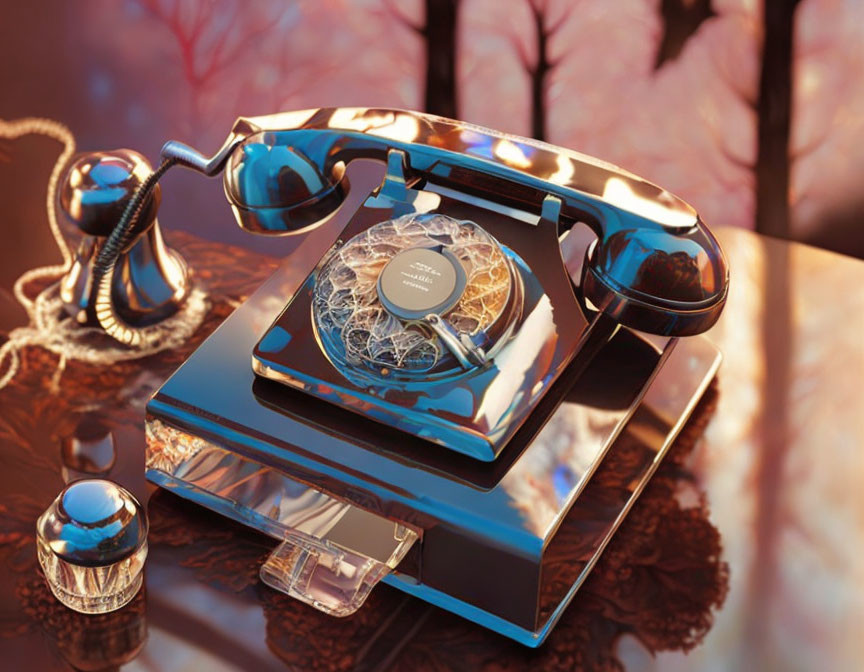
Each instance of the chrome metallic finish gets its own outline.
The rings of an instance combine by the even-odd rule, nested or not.
[[[37,546],[39,561],[52,592],[67,606],[81,612],[100,613],[119,608],[133,598],[141,584],[143,564],[146,557],[148,524],[145,511],[131,493],[110,481],[98,479],[78,480],[66,487],[37,521]]]
[[[288,145],[270,146],[264,143],[244,143],[237,144],[237,150],[228,157],[224,179],[225,192],[237,219],[250,232],[264,234],[297,234],[313,229],[339,207],[344,199],[347,182],[343,182],[344,163],[336,163],[326,174],[301,151],[295,151]]]
[[[721,249],[690,206],[667,192],[612,165],[542,143],[428,115],[384,109],[337,108],[238,119],[222,151],[211,161],[186,147],[169,145],[170,157],[211,175],[228,152],[223,186],[240,226],[257,233],[293,234],[331,219],[338,240],[301,283],[278,272],[165,384],[149,403],[148,479],[285,541],[261,573],[267,582],[332,614],[350,614],[379,578],[532,646],[543,640],[586,577],[717,369],[719,353],[701,338],[678,344],[672,336],[701,332],[715,322],[727,295],[728,273]],[[370,556],[285,524],[283,514],[322,502],[332,498],[334,511],[359,512],[383,521],[389,544],[405,539],[392,530],[414,530],[420,538],[416,552],[386,577]],[[349,163],[360,158],[386,162],[387,176],[357,207],[342,207]],[[577,222],[585,222],[597,237],[586,254],[582,292],[575,287],[562,258],[561,238]],[[440,246],[455,253],[469,280],[461,291],[457,275],[436,257],[386,268],[407,251]],[[642,401],[660,379],[674,395],[669,421]],[[608,459],[625,477],[611,488],[591,478]],[[460,306],[473,299],[479,308],[464,329],[458,324]],[[273,293],[285,308],[261,337],[260,323],[272,315]],[[471,264],[456,252],[456,238],[471,238]],[[652,340],[621,327],[622,323],[661,334]],[[643,431],[622,446],[615,439],[632,427]],[[307,486],[296,503],[283,494]],[[560,540],[579,538],[578,550]]]
[[[130,149],[81,154],[72,162],[61,182],[59,193],[59,205],[67,220],[85,234],[76,252],[73,264],[61,280],[60,291],[67,312],[81,324],[96,325],[93,268],[100,250],[135,191],[152,171],[144,157]],[[112,298],[118,314],[130,325],[142,327],[156,323],[174,314],[186,299],[190,289],[187,267],[181,256],[165,244],[156,216],[162,192],[157,186],[150,200],[145,206],[139,219],[135,237],[121,254],[113,277]]]
[[[636,229],[614,233],[607,246],[593,245],[586,252],[581,285],[584,297],[618,322],[650,333],[681,336],[698,334],[710,328],[718,319],[724,305],[728,278],[725,264],[712,263],[707,252],[716,243],[708,229],[693,229],[688,237],[670,236],[663,232]]]
[[[355,158],[374,158],[387,162],[389,173],[402,175],[400,181],[387,180],[387,189],[400,191],[411,177],[485,196],[541,215],[547,198],[556,198],[563,227],[578,221],[587,223],[599,238],[593,254],[585,259],[586,298],[627,326],[662,335],[688,335],[703,332],[716,322],[727,297],[728,267],[719,244],[691,206],[667,191],[616,166],[564,148],[470,124],[411,111],[369,108],[323,108],[238,119],[220,151],[211,160],[181,143],[168,142],[162,154],[210,176],[225,164],[224,189],[240,226],[258,234],[284,235],[308,231],[327,219],[343,203],[345,166]]]
[[[467,282],[467,276],[461,262],[445,244],[432,247],[412,247],[399,252],[389,260],[380,273],[376,282],[377,296],[388,312],[403,320],[416,320],[430,313],[443,314],[455,307],[463,295]]]
[[[231,492],[239,487],[243,492],[247,516],[240,521],[257,527],[272,536],[282,538],[287,531],[296,530],[313,537],[324,537],[345,515],[351,505],[347,501],[336,499],[284,475],[257,462],[241,459],[212,441],[192,435],[154,418],[148,418],[145,425],[147,446],[146,465],[147,472],[170,474],[190,490],[208,490],[225,494],[226,502]]]
[[[464,369],[482,366],[488,361],[483,349],[473,343],[469,334],[461,332],[442,315],[456,307],[465,292],[468,279],[464,268],[456,255],[445,244],[434,247],[411,247],[398,253],[388,261],[378,276],[376,284],[378,299],[387,311],[407,325],[422,324],[431,329]]]
[[[73,158],[61,181],[59,193],[60,204],[67,219],[84,233],[95,237],[106,237],[110,234],[133,193],[152,171],[150,165],[142,155],[131,150],[115,150],[80,154]],[[141,213],[141,222],[153,222],[161,200],[161,191],[157,189]]]

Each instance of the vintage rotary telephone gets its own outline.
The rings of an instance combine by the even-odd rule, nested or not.
[[[661,459],[719,366],[719,352],[703,338],[676,340],[713,326],[725,302],[729,275],[719,245],[691,207],[667,192],[611,165],[550,145],[416,112],[340,107],[239,119],[222,148],[211,159],[176,141],[164,145],[161,165],[142,181],[93,262],[89,312],[110,335],[131,347],[151,344],[146,320],[126,308],[126,282],[136,274],[124,260],[141,241],[152,217],[151,195],[163,173],[176,163],[210,176],[224,171],[225,192],[241,228],[264,235],[298,234],[327,222],[333,243],[303,280],[288,260],[189,357],[147,402],[145,474],[150,481],[281,541],[260,572],[264,582],[332,615],[352,614],[380,580],[534,647],[545,639]],[[579,221],[592,229],[578,284],[561,251]],[[361,188],[359,159],[376,159],[387,165],[383,179],[372,189]],[[601,463],[621,478],[610,488],[592,478]],[[112,171],[94,176],[99,185],[112,182]]]
[[[170,141],[162,148],[162,164],[141,182],[92,264],[92,306],[99,324],[122,344],[148,346],[146,323],[131,324],[123,298],[130,295],[128,262],[119,284],[114,271],[148,228],[158,179],[175,163],[210,176],[224,172],[224,190],[240,227],[261,235],[294,235],[318,226],[339,210],[349,191],[346,167],[357,158],[385,161],[387,175],[343,229],[338,240],[252,353],[255,372],[402,430],[482,460],[492,461],[535,410],[545,393],[580,353],[589,361],[587,312],[640,331],[672,337],[699,334],[714,324],[724,306],[728,283],[727,265],[717,241],[689,205],[656,186],[607,163],[551,145],[421,113],[385,109],[331,108],[238,119],[222,148],[210,159],[180,142]],[[577,297],[562,260],[560,239],[577,221],[589,225],[597,239],[586,248]],[[164,281],[162,293],[177,299],[180,288]]]

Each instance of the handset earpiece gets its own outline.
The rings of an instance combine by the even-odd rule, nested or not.
[[[347,190],[347,180],[344,176],[344,164],[335,165],[328,170],[296,148],[283,144],[267,142],[263,134],[257,134],[243,141],[229,157],[224,174],[225,193],[240,226],[253,233],[268,235],[292,235],[307,232],[320,224],[342,204]]]
[[[226,196],[241,227],[253,233],[268,235],[292,235],[306,232],[319,224],[340,206],[345,196],[347,181],[344,177],[344,164],[333,165],[325,173],[324,166],[305,155],[302,150],[282,141],[276,133],[254,133],[245,135],[234,130],[214,157],[208,158],[182,142],[170,141],[163,146],[161,153],[163,160],[174,160],[179,164],[208,176],[213,176],[224,170],[223,182]]]
[[[687,336],[704,332],[717,321],[725,303],[728,284],[728,270],[725,258],[715,238],[701,222],[685,229],[658,229],[645,226],[619,229],[604,238],[599,239],[586,250],[581,286],[585,299],[620,323],[640,331],[671,336]]]

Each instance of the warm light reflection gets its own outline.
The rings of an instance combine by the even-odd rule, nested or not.
[[[366,108],[323,108],[316,110],[251,118],[251,122],[263,131],[277,131],[307,128],[320,130],[327,129],[357,132],[405,143],[415,143],[480,157],[582,193],[604,199],[611,204],[673,228],[692,227],[698,222],[694,209],[669,192],[611,164],[583,154],[535,140],[511,135],[465,122],[459,122],[411,111]]]
[[[575,169],[573,163],[566,155],[559,153],[556,157],[557,170],[546,178],[551,182],[558,184],[565,185],[569,184],[571,179],[575,173]]]
[[[306,123],[312,118],[319,108],[284,112],[264,116],[266,117],[253,117],[248,120],[255,124],[261,126],[276,128],[295,128],[300,127]]]
[[[532,165],[531,161],[527,158],[521,148],[515,143],[506,139],[501,139],[495,144],[494,151],[495,156],[508,164],[522,169],[526,169]]]
[[[331,128],[365,132],[372,128],[377,128],[394,122],[396,115],[394,112],[386,112],[375,114],[368,111],[367,108],[335,108],[327,124]]]
[[[83,190],[77,188],[81,183],[80,175],[75,171],[77,178],[74,182],[73,186],[76,187],[72,194],[71,199],[67,208],[70,215],[76,220],[81,220],[83,217],[83,206],[82,202],[83,196]]]
[[[74,166],[69,172],[67,179],[68,184],[73,188],[76,188],[83,184],[83,176],[87,171],[88,173],[91,166],[88,162],[81,166]]]
[[[683,211],[668,207],[657,200],[644,198],[633,191],[627,181],[617,177],[611,177],[606,182],[603,197],[609,203],[622,209],[670,227],[688,228],[696,224],[696,217],[694,212]]]
[[[404,114],[396,114],[394,120],[390,123],[367,130],[369,134],[404,142],[411,142],[417,139],[420,133],[420,127],[418,119],[412,115]]]
[[[389,111],[378,113],[372,113],[366,108],[337,108],[333,112],[327,124],[329,128],[360,131],[372,135],[405,142],[411,142],[416,140],[420,134],[420,125],[417,117],[412,114]]]

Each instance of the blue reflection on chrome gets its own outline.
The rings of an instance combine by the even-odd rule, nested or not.
[[[570,494],[577,479],[576,475],[568,464],[558,464],[554,470],[552,476],[552,480],[557,502],[563,502],[566,497]]]
[[[282,349],[290,343],[292,335],[282,327],[276,326],[271,329],[259,343],[259,349],[265,352],[276,352]]]

